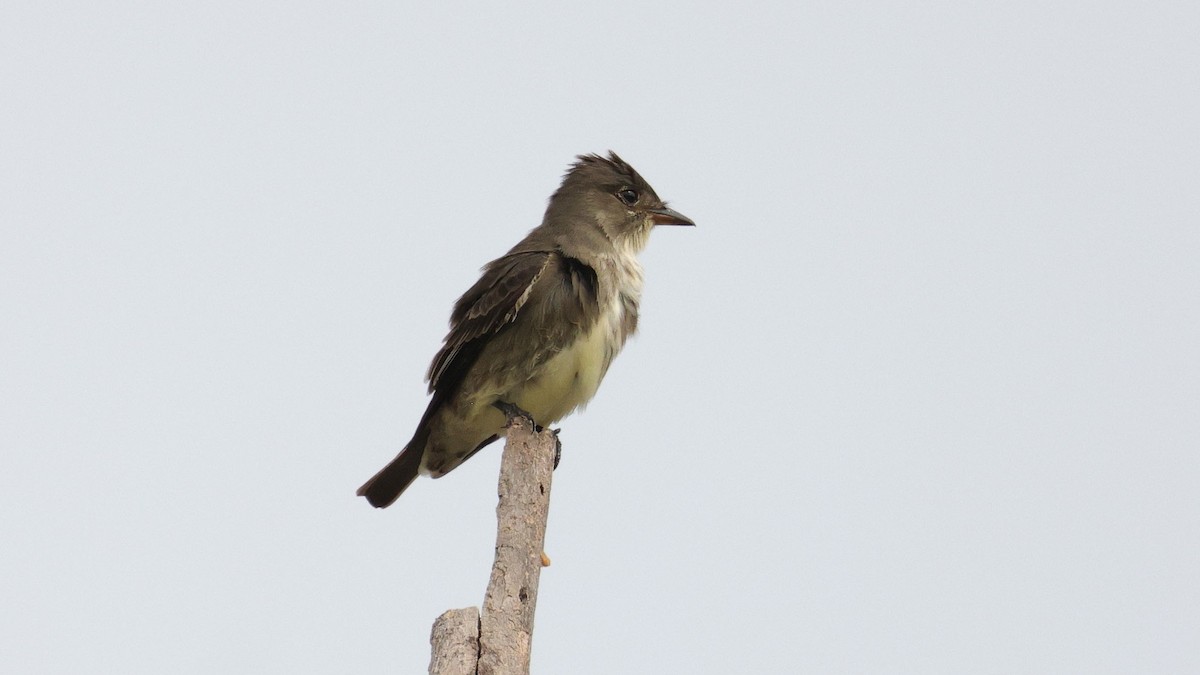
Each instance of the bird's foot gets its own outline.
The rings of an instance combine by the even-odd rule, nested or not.
[[[556,470],[558,467],[561,459],[562,449],[562,444],[559,435],[561,428],[559,429],[552,429],[551,432],[555,438],[555,451],[552,470]]]
[[[536,424],[531,414],[514,404],[505,401],[497,400],[492,405],[503,413],[507,419],[507,425],[511,426],[514,420],[519,419],[523,419],[534,429],[535,433],[541,434],[545,429],[541,426]],[[561,460],[562,448],[562,444],[559,438],[560,429],[550,429],[555,438],[555,451],[553,465],[553,469],[557,469]]]
[[[502,400],[497,400],[491,404],[506,416],[507,426],[511,426],[514,420],[519,419],[525,420],[537,433],[541,433],[542,427],[538,426],[530,413],[522,409],[516,405]]]

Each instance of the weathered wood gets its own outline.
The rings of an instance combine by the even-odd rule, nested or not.
[[[473,606],[465,609],[449,610],[442,614],[434,623],[431,635],[432,655],[428,671],[430,675],[476,675],[479,652],[479,610]]]
[[[495,559],[480,621],[479,675],[526,675],[529,671],[533,627],[549,504],[551,482],[557,438],[551,430],[535,434],[527,420],[518,417],[513,419],[508,431],[499,479],[498,530]]]
[[[495,558],[481,616],[476,607],[447,611],[435,621],[431,637],[432,654],[429,675],[527,675],[529,671],[532,635],[540,571],[546,559],[543,550],[557,437],[553,432],[535,433],[527,419],[514,417],[509,427],[502,459],[498,489],[499,501],[497,508],[498,530]]]

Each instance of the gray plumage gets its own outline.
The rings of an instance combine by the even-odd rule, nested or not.
[[[448,333],[427,374],[432,398],[405,450],[357,491],[376,507],[389,506],[422,471],[436,478],[449,472],[504,432],[505,416],[492,404],[511,403],[530,413],[539,425],[551,425],[591,399],[617,353],[637,327],[643,271],[636,258],[654,225],[693,225],[692,221],[669,208],[633,168],[611,151],[607,158],[596,155],[580,156],[551,198],[542,223],[503,256],[485,266],[481,278],[455,303]]]

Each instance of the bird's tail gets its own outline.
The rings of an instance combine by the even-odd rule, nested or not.
[[[372,506],[379,508],[390,506],[418,476],[424,448],[416,449],[418,444],[410,443],[399,455],[359,488],[356,495],[365,497]]]

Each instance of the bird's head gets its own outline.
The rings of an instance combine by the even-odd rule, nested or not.
[[[551,198],[546,216],[548,222],[578,222],[586,218],[597,226],[615,246],[639,251],[644,247],[650,231],[655,225],[696,225],[692,220],[668,207],[647,182],[628,164],[611,150],[607,158],[592,154],[579,156],[565,176],[561,187]]]

